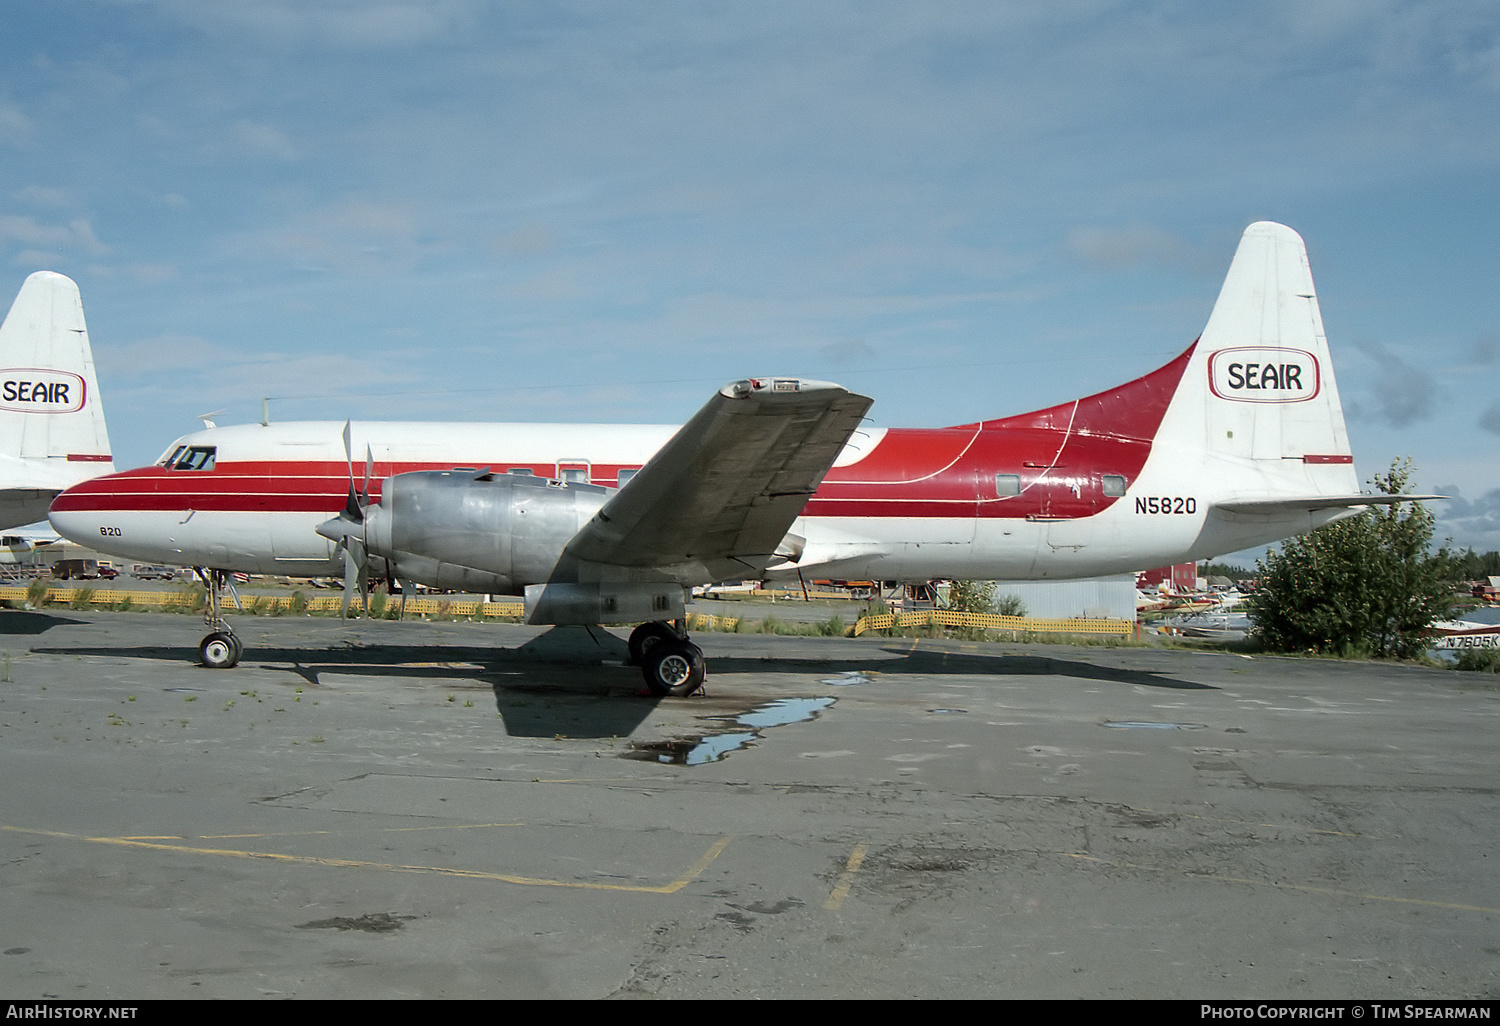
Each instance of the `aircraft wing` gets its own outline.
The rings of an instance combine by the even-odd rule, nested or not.
[[[1320,510],[1391,504],[1401,502],[1445,499],[1450,497],[1440,495],[1384,494],[1354,494],[1356,495],[1282,498],[1255,500],[1238,500],[1214,503],[1212,508],[1228,513],[1254,515],[1281,515],[1302,511],[1311,512]]]
[[[738,381],[724,387],[619,491],[567,545],[553,578],[671,580],[690,585],[755,573],[775,560],[775,551],[873,401],[831,383],[789,378],[763,378]]]

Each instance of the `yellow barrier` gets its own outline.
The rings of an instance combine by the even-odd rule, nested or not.
[[[182,606],[185,601],[196,602],[200,609],[203,603],[201,596],[194,596],[191,589],[151,591],[131,591],[111,589],[90,589],[86,587],[74,588],[48,587],[46,594],[46,602],[62,605],[71,605],[78,591],[89,591],[89,605],[112,606],[128,600],[135,606],[152,607]],[[446,615],[466,617],[478,614],[493,617],[522,617],[525,605],[519,600],[483,603],[472,600],[463,601],[438,598],[408,598],[405,613],[419,615]],[[241,606],[244,611],[267,612],[293,609],[294,595],[241,595]],[[302,609],[308,612],[327,612],[339,610],[342,604],[342,594],[305,597]],[[0,591],[0,601],[24,601],[28,599],[27,588],[3,587]],[[364,608],[363,597],[355,596],[350,602],[351,610]],[[386,610],[398,608],[400,597],[387,599]],[[225,595],[227,608],[233,608],[233,600]]]
[[[734,631],[739,622],[738,618],[693,613],[688,615],[689,629],[712,631]]]
[[[166,608],[179,607],[192,602],[196,609],[203,609],[203,596],[190,589],[137,591],[91,588],[84,587],[75,588],[48,587],[45,602],[61,606],[71,605],[79,591],[89,591],[88,604],[92,606],[116,606],[128,600],[132,606]],[[430,597],[407,598],[404,609],[407,615],[447,616],[464,618],[475,616],[522,619],[525,605],[519,600],[488,602]],[[293,595],[248,595],[241,595],[241,611],[249,613],[270,613],[292,610],[294,603]],[[733,631],[739,623],[739,618],[694,613],[689,615],[689,629],[712,631]],[[342,605],[342,594],[303,597],[302,612],[337,612]],[[0,587],[0,601],[26,601],[29,597],[27,588]],[[398,596],[387,598],[383,616],[400,607]],[[365,605],[361,596],[355,596],[350,603],[351,611],[361,611]],[[226,611],[233,610],[232,599],[226,595]]]
[[[898,614],[884,614],[862,617],[856,622],[852,634],[857,637],[868,630],[883,630],[899,627],[924,626],[933,623],[948,626],[974,627],[1008,631],[1015,633],[1046,634],[1050,633],[1130,636],[1135,633],[1135,623],[1131,621],[1099,619],[1047,619],[957,612],[946,610],[928,610]]]

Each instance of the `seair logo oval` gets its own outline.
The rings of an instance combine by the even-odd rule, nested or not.
[[[86,399],[85,382],[79,375],[59,370],[34,368],[0,369],[0,411],[27,413],[68,413],[82,410]]]
[[[1296,349],[1263,346],[1230,348],[1214,352],[1209,359],[1210,388],[1215,396],[1227,400],[1263,403],[1286,403],[1308,401],[1320,392],[1320,372],[1317,360],[1311,353]]]

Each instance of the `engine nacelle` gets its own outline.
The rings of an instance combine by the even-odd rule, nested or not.
[[[445,471],[396,474],[383,481],[380,502],[364,509],[364,542],[371,566],[385,559],[398,578],[440,588],[504,594],[521,594],[526,585],[547,581],[565,546],[603,504],[610,491],[602,487],[519,475]]]

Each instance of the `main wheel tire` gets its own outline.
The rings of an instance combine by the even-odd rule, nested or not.
[[[661,621],[654,621],[641,624],[632,631],[628,642],[631,665],[645,667],[649,652],[663,641],[678,641],[682,640],[671,626]]]
[[[242,650],[234,635],[222,632],[215,632],[208,635],[200,642],[199,651],[203,666],[210,668],[231,668],[238,662]]]
[[[229,636],[234,646],[233,661],[230,665],[237,665],[243,655],[244,648],[242,640],[236,634],[230,633]]]
[[[656,643],[648,652],[642,669],[647,686],[654,695],[664,697],[687,697],[702,687],[706,676],[706,664],[700,648],[690,642],[678,639]]]

